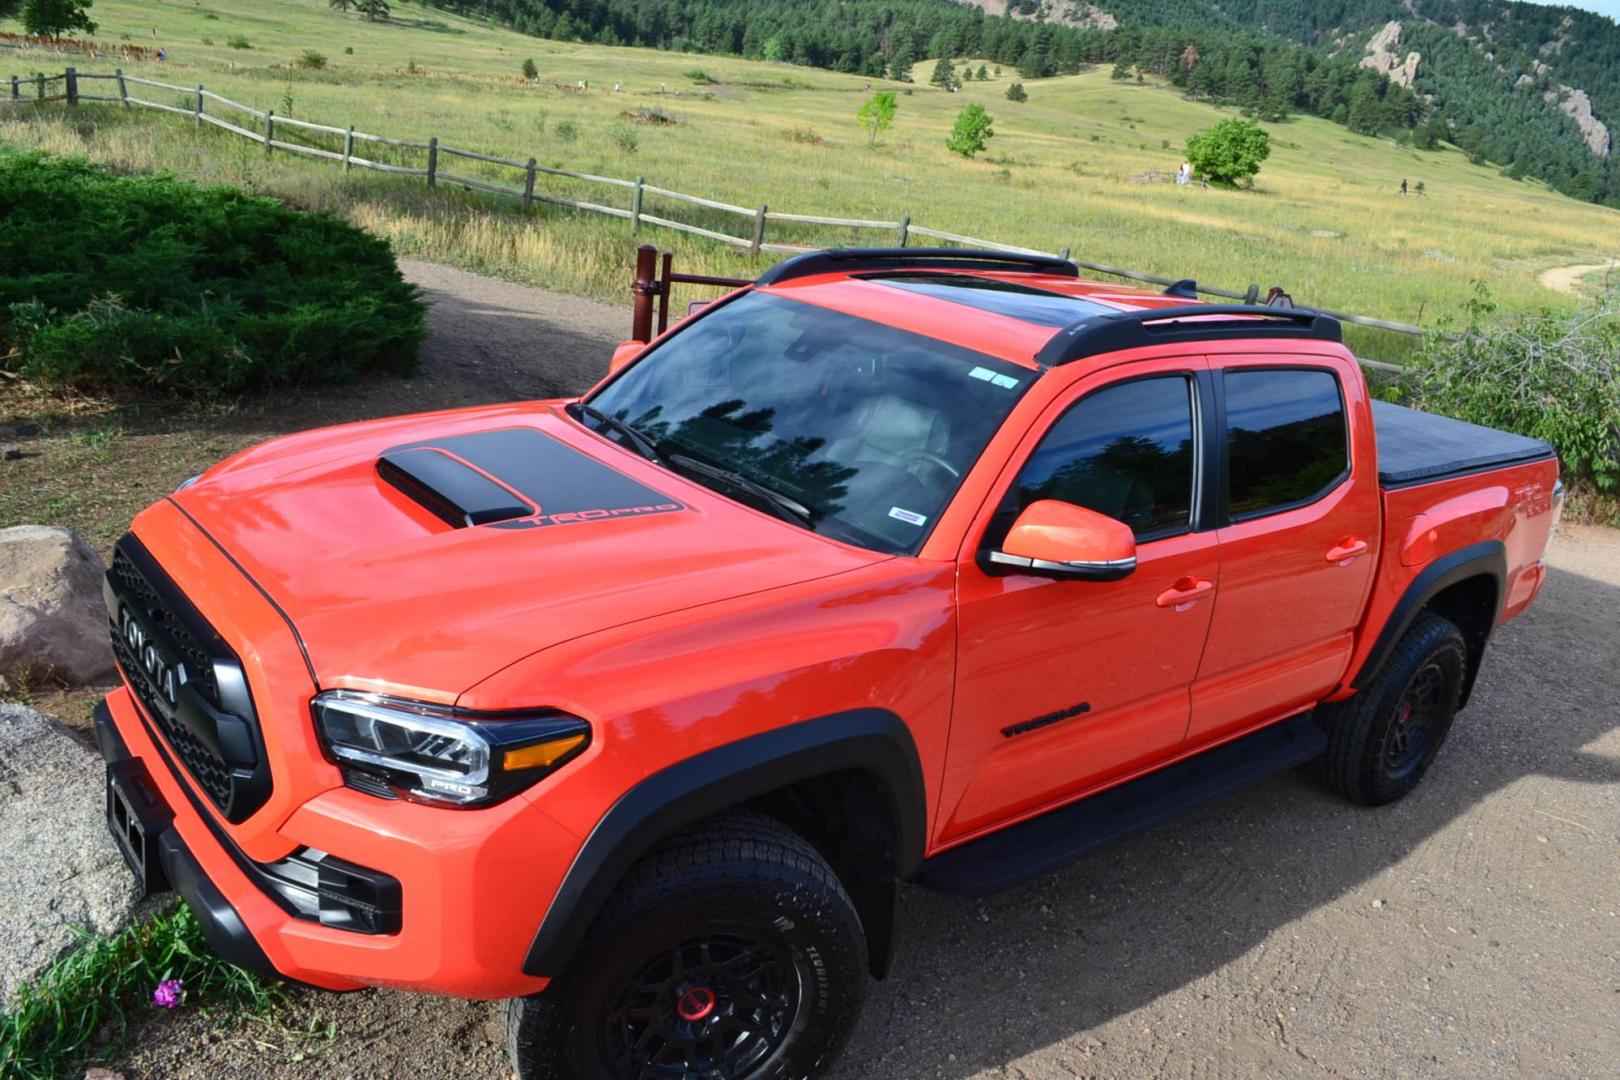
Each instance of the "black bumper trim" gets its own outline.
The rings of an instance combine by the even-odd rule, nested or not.
[[[207,876],[172,824],[156,836],[157,856],[168,884],[186,903],[200,922],[206,940],[220,957],[239,967],[274,978],[285,978],[274,967],[236,910]],[[109,764],[134,760],[117,728],[104,700],[96,705],[93,714],[95,735],[101,755]]]

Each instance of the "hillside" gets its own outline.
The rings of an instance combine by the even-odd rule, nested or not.
[[[1048,250],[1067,245],[1084,258],[1231,287],[1281,284],[1301,300],[1416,323],[1459,309],[1482,279],[1507,306],[1525,309],[1568,301],[1536,280],[1552,266],[1599,264],[1614,252],[1620,213],[1565,198],[1532,181],[1512,182],[1447,145],[1425,152],[1309,117],[1268,124],[1274,147],[1252,193],[1170,185],[1186,137],[1233,112],[1187,98],[1153,79],[1118,81],[1106,70],[1027,82],[1028,104],[1006,101],[1012,69],[952,93],[928,85],[929,63],[918,64],[914,85],[772,63],[542,40],[420,6],[399,4],[386,24],[331,10],[324,0],[216,0],[197,7],[154,0],[127,0],[97,11],[104,40],[164,47],[167,61],[74,60],[84,70],[129,72],[213,91],[276,113],[398,137],[438,136],[457,146],[607,176],[628,177],[687,193],[781,211],[893,220],[908,212],[918,224]],[[56,107],[0,113],[0,139],[278,193],[302,205],[330,208],[392,238],[403,253],[622,300],[633,240],[623,222],[547,209],[525,218],[510,203],[290,157],[157,112],[83,106],[73,117]],[[990,151],[976,162],[954,157],[942,145],[957,110],[981,102],[996,118]],[[747,273],[761,264],[704,241],[648,230],[642,237],[677,249],[687,269]],[[900,92],[896,125],[869,148],[853,119],[870,86]],[[885,242],[886,236],[781,225],[771,238],[796,243]],[[647,212],[737,231],[738,225],[649,195]],[[624,206],[628,192],[549,180],[544,189]],[[0,76],[52,67],[62,61],[0,50]],[[1397,196],[1402,178],[1426,184],[1426,198]],[[518,73],[523,59],[534,58],[541,75],[531,84]],[[305,52],[318,53],[323,67],[300,67]]]

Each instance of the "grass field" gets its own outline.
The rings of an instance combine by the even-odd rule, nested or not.
[[[906,211],[918,224],[1050,251],[1067,244],[1081,257],[1233,288],[1281,284],[1299,300],[1401,321],[1426,323],[1457,308],[1481,280],[1510,308],[1569,304],[1536,280],[1550,266],[1599,262],[1620,248],[1620,214],[1470,165],[1455,148],[1423,153],[1308,117],[1270,126],[1274,148],[1252,192],[1177,187],[1169,182],[1186,137],[1224,115],[1169,88],[1111,81],[1104,70],[1028,83],[1027,105],[1003,98],[1013,72],[950,94],[927,85],[928,62],[917,65],[915,87],[771,63],[543,41],[403,2],[382,25],[331,10],[323,0],[122,0],[97,6],[98,42],[165,48],[167,62],[134,62],[0,50],[0,76],[75,65],[85,71],[126,71],[183,85],[198,84],[263,110],[398,137],[437,137],[456,146],[652,184],[747,206],[768,203],[774,210],[893,220]],[[623,221],[547,208],[526,216],[506,201],[458,192],[427,193],[421,180],[342,172],[331,164],[265,153],[239,138],[146,109],[0,107],[0,139],[136,168],[158,168],[281,195],[300,205],[331,208],[394,240],[399,251],[572,291],[623,299],[632,240]],[[969,162],[948,153],[942,143],[957,109],[976,100],[992,111],[996,133],[987,156]],[[751,260],[716,244],[649,228],[642,237],[678,249],[684,270],[747,271]],[[853,119],[869,85],[902,90],[896,126],[870,147]],[[748,222],[648,197],[647,211],[745,234]],[[771,240],[886,243],[882,235],[773,225]],[[546,190],[626,206],[629,192],[551,180]],[[634,123],[624,114],[661,109],[674,123]],[[1425,198],[1397,196],[1402,177],[1427,187]],[[324,70],[298,65],[309,49],[325,56]],[[536,84],[518,74],[526,56],[540,66]],[[1372,356],[1400,352],[1399,339],[1370,346]],[[589,94],[568,92],[582,78]]]

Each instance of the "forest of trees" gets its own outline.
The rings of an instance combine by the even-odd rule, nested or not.
[[[1098,0],[1121,19],[1116,30],[1077,28],[1046,21],[991,16],[976,7],[936,0],[427,0],[443,8],[499,21],[525,33],[555,39],[740,56],[903,80],[920,59],[970,57],[1013,68],[1026,80],[1073,73],[1092,65],[1111,64],[1118,75],[1148,74],[1168,80],[1196,99],[1240,106],[1249,115],[1274,122],[1297,112],[1324,117],[1365,135],[1394,131],[1430,148],[1441,138],[1456,142],[1477,161],[1495,162],[1514,177],[1535,176],[1576,197],[1620,205],[1620,167],[1587,151],[1574,122],[1541,97],[1545,82],[1520,86],[1477,49],[1448,30],[1419,24],[1400,0],[1224,0],[1219,9],[1202,0]],[[1424,52],[1416,94],[1359,65],[1359,46],[1333,55],[1323,41],[1328,28],[1380,24],[1398,10],[1410,21],[1400,47]],[[1620,86],[1620,34],[1617,39],[1566,46],[1556,59],[1564,81],[1585,78],[1595,106],[1609,98],[1595,86]],[[1524,19],[1496,31],[1507,49],[1527,49],[1557,29],[1567,10],[1541,9],[1552,22]],[[1500,0],[1410,0],[1431,17],[1479,18],[1501,8],[1530,9]],[[1611,32],[1614,24],[1590,17]]]
[[[527,33],[549,38],[734,55],[787,62],[875,77],[907,78],[914,63],[926,57],[970,57],[1016,68],[1025,79],[1077,72],[1090,65],[1117,64],[1172,80],[1197,98],[1238,105],[1272,121],[1299,112],[1331,118],[1366,133],[1414,126],[1424,114],[1415,96],[1345,59],[1333,59],[1301,47],[1227,30],[1123,27],[1111,32],[993,16],[947,0],[794,0],[430,0],[437,5],[466,14],[488,16]]]

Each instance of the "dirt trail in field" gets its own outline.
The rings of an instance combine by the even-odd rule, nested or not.
[[[1580,294],[1579,282],[1587,275],[1607,270],[1612,271],[1620,268],[1620,257],[1616,257],[1600,263],[1573,265],[1554,267],[1544,271],[1539,275],[1539,281],[1542,286],[1551,290],[1574,294]]]
[[[869,985],[867,1008],[835,1080],[1132,1077],[1607,1075],[1620,1057],[1620,1027],[1614,1023],[1620,958],[1620,671],[1614,663],[1620,595],[1620,531],[1567,527],[1556,540],[1544,597],[1494,637],[1472,700],[1423,787],[1396,806],[1369,811],[1343,805],[1303,774],[1283,775],[1047,877],[983,901],[905,890],[898,961],[889,980]],[[275,1025],[226,1024],[197,1011],[149,1016],[117,1069],[130,1078],[508,1077],[499,1006],[379,991],[339,996],[296,991],[292,1010]],[[629,321],[625,310],[415,262],[405,269],[434,301],[422,378],[330,398],[323,411],[363,414],[575,391],[595,380]],[[312,418],[307,413],[258,419],[267,430]],[[334,1021],[335,1038],[294,1036]]]

